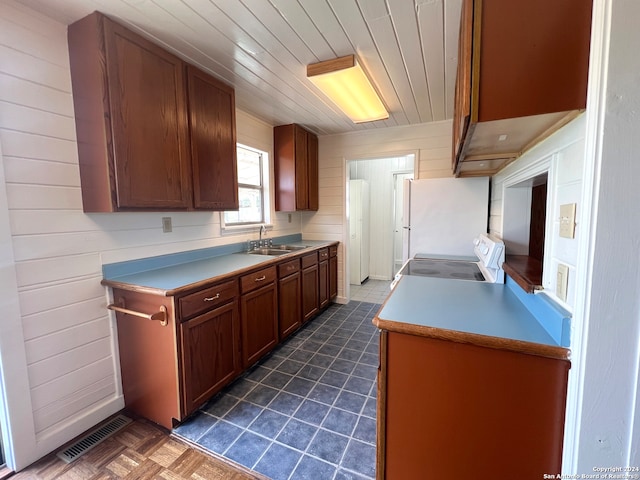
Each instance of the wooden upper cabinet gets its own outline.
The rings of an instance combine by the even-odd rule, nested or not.
[[[84,212],[103,212],[149,210],[184,210],[196,208],[219,209],[237,209],[237,188],[235,156],[235,119],[233,90],[192,67],[187,68],[182,60],[99,13],[95,12],[69,26],[68,39]],[[189,105],[186,97],[189,86]]]
[[[185,127],[186,101],[184,78],[184,65],[181,60],[97,12],[69,26],[68,30],[71,71],[84,210],[90,212],[105,212],[122,210],[154,208],[161,209],[187,208],[191,202],[188,132]]]
[[[231,210],[239,208],[238,195],[234,90],[211,76],[189,65],[187,69],[188,99],[191,148],[193,175],[193,185],[194,207],[198,209]]]
[[[275,199],[275,207],[277,211],[318,210],[319,205],[318,194],[318,141],[316,135],[295,124],[274,127],[274,144],[275,158],[274,162],[276,194]]]
[[[453,132],[453,172],[461,176],[488,175],[494,173],[577,116],[586,106],[586,100],[592,5],[591,0],[542,0],[534,2],[514,2],[510,0],[463,0],[459,42],[458,73],[456,80]]]

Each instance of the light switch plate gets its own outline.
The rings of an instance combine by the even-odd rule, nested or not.
[[[567,265],[562,264],[558,264],[557,270],[556,289],[556,296],[562,301],[566,301],[567,297],[568,283],[568,277],[569,269]]]
[[[575,238],[575,229],[576,207],[576,203],[560,205],[560,223],[559,236],[566,238]]]

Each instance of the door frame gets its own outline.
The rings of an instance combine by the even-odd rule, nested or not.
[[[420,158],[418,149],[408,149],[410,150],[397,151],[342,157],[344,177],[342,230],[341,232],[345,255],[343,266],[343,284],[344,296],[347,303],[351,300],[350,289],[350,269],[349,267],[350,257],[349,206],[349,194],[350,168],[351,162],[362,160],[371,160],[392,158],[413,155],[414,162],[413,166],[414,178],[419,178],[419,164]]]
[[[32,407],[24,339],[19,301],[17,275],[12,240],[2,147],[0,143],[0,283],[4,286],[0,291],[0,303],[3,319],[0,323],[0,426],[6,466],[15,471],[24,468],[37,459],[36,436]]]
[[[399,200],[397,190],[398,182],[397,175],[412,175],[411,179],[415,179],[415,171],[407,170],[400,171],[392,172],[392,179],[394,195],[393,220],[394,230],[392,246],[392,256],[391,260],[392,264],[392,278],[394,278],[396,274],[395,263],[395,257],[396,243],[397,239],[395,233],[395,225],[397,225],[397,213],[398,211],[397,202],[402,202],[401,197]],[[401,192],[404,197],[404,186]],[[415,157],[414,159],[414,168],[415,166]],[[404,185],[404,179],[402,184]]]

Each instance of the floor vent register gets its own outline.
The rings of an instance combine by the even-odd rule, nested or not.
[[[86,435],[79,439],[71,445],[57,453],[57,457],[67,463],[72,462],[99,444],[106,439],[132,422],[131,419],[123,415],[118,415],[101,426],[90,432]]]

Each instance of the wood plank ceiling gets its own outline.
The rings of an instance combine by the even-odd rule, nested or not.
[[[457,57],[458,27],[462,0],[20,0],[25,5],[68,25],[97,9],[164,46],[186,60],[235,87],[237,107],[273,125],[298,123],[321,135],[384,127],[424,123],[452,118],[453,99]],[[374,82],[391,114],[388,120],[355,125],[306,79],[306,65],[352,53],[356,54]]]

